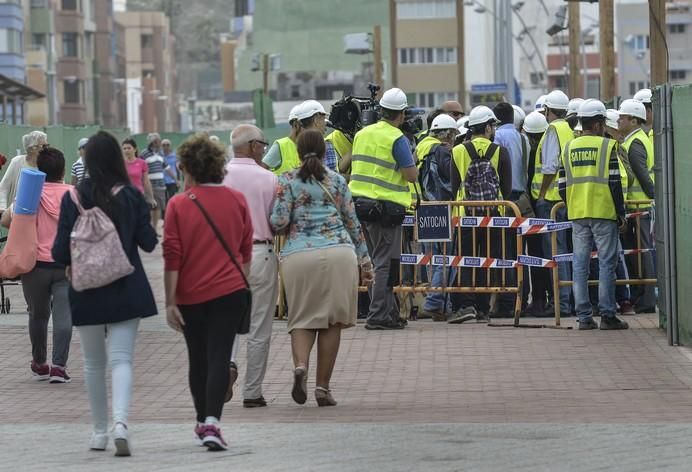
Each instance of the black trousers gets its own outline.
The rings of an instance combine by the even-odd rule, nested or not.
[[[244,289],[200,304],[179,306],[185,323],[183,331],[188,350],[189,366],[189,382],[198,422],[204,422],[207,416],[213,416],[220,420],[229,380],[229,361],[235,336],[240,326],[242,315],[248,308],[248,291]]]

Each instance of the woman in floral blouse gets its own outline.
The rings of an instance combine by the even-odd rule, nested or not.
[[[344,178],[325,168],[322,162],[326,149],[322,134],[316,131],[306,131],[300,135],[297,145],[302,164],[300,168],[283,174],[279,179],[279,189],[270,221],[274,231],[287,233],[287,240],[281,252],[281,272],[285,287],[288,307],[288,329],[291,336],[295,370],[292,397],[299,405],[307,401],[307,375],[311,349],[317,339],[317,365],[315,398],[319,406],[334,406],[336,402],[330,393],[330,379],[339,349],[341,330],[355,325],[357,314],[357,292],[360,265],[364,283],[370,283],[373,278],[373,269],[359,222],[356,216],[351,194]]]

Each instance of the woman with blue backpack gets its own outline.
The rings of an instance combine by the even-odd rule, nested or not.
[[[89,138],[84,159],[88,175],[75,190],[67,193],[62,200],[57,234],[52,250],[53,260],[67,267],[67,274],[71,282],[69,293],[73,325],[78,328],[85,366],[85,374],[94,430],[89,449],[103,451],[109,442],[106,379],[106,364],[110,365],[112,380],[112,434],[117,456],[130,456],[130,449],[128,428],[128,417],[133,381],[133,354],[140,319],[158,314],[153,294],[142,265],[138,249],[152,253],[157,243],[156,233],[150,223],[149,207],[141,193],[131,185],[118,141],[107,132],[100,132]]]

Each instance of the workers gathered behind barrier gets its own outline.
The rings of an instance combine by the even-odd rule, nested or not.
[[[195,409],[194,438],[212,451],[227,448],[219,424],[225,403],[231,399],[241,366],[237,358],[241,334],[247,347],[243,407],[267,407],[263,390],[275,313],[287,314],[294,368],[289,381],[294,402],[307,403],[311,351],[317,343],[313,399],[321,407],[337,405],[330,383],[343,331],[365,317],[365,330],[404,330],[410,320],[430,318],[437,323],[489,322],[501,318],[546,317],[576,316],[578,329],[626,330],[629,324],[618,316],[657,311],[652,230],[655,190],[651,90],[642,90],[615,110],[594,99],[571,98],[557,89],[539,98],[530,113],[507,102],[476,106],[467,115],[459,101],[446,101],[425,116],[398,87],[386,90],[378,100],[379,86],[370,86],[371,97],[343,97],[328,114],[321,103],[309,99],[289,111],[290,134],[271,144],[253,124],[238,125],[231,135],[232,160],[214,135],[195,134],[177,150],[153,132],[141,157],[132,138],[119,143],[105,131],[73,143],[80,156],[70,170],[71,185],[64,184],[66,162],[61,152],[48,146],[46,134],[35,130],[23,137],[24,154],[13,158],[0,183],[0,223],[11,228],[9,246],[35,258],[34,267],[20,275],[28,307],[31,354],[28,367],[34,379],[58,384],[71,381],[67,363],[72,327],[77,325],[85,361],[85,377],[94,426],[90,449],[104,450],[113,436],[117,456],[131,454],[128,428],[134,349],[139,321],[158,312],[137,248],[153,252],[159,238],[157,224],[162,218],[166,322],[183,336],[190,359],[188,379]],[[433,207],[447,211],[448,235],[424,239],[415,224],[418,213]],[[112,435],[109,431],[105,366],[112,368]],[[47,324],[53,314],[53,356],[47,354]],[[17,231],[28,213],[37,223],[28,225]],[[28,209],[21,202],[32,200],[37,204]]]

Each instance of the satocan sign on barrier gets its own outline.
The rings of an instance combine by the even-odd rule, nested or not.
[[[422,205],[417,208],[415,220],[417,240],[420,242],[448,242],[452,241],[452,233],[453,229],[450,204],[431,204],[429,205]]]

